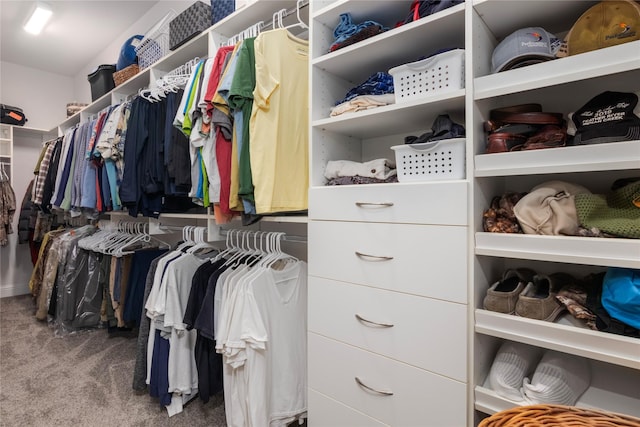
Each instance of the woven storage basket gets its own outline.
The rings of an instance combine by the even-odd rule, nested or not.
[[[625,415],[590,409],[559,405],[542,404],[536,405],[516,407],[496,413],[480,422],[478,427],[563,427],[567,426],[584,427],[640,427],[640,419]]]
[[[136,64],[132,64],[119,71],[115,72],[113,76],[116,87],[128,80],[132,77],[139,73],[139,66]]]

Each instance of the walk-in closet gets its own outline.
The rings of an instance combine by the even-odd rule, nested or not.
[[[637,0],[392,0],[309,0],[33,1],[1,0],[0,11],[0,426],[92,426],[365,427],[492,427],[500,425],[608,425],[640,427],[640,4]],[[30,15],[46,18],[35,31]]]

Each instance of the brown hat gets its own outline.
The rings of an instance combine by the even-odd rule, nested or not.
[[[613,46],[633,41],[640,40],[640,4],[633,0],[607,0],[598,3],[590,8],[579,17],[566,37],[568,56],[587,52],[602,48]]]

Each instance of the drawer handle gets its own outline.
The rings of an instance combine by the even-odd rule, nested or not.
[[[394,205],[394,203],[392,202],[355,202],[355,205],[359,207],[365,207],[369,206],[376,207],[390,207]]]
[[[391,260],[395,257],[389,256],[380,256],[365,254],[358,251],[355,251],[355,254],[359,257],[372,258],[384,261]]]
[[[363,388],[370,391],[386,396],[392,396],[394,393],[390,391],[385,391],[377,390],[364,384],[358,377],[354,377],[357,384]]]
[[[364,318],[358,314],[355,314],[356,319],[362,322],[373,325],[386,328],[389,328],[394,326],[394,324],[382,323],[371,321],[367,319]]]

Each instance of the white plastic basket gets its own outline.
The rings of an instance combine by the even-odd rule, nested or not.
[[[395,153],[398,182],[408,182],[465,179],[465,138],[450,139],[423,143],[398,145],[390,147]]]
[[[136,54],[138,58],[138,63],[140,70],[145,69],[162,58],[170,52],[170,22],[176,17],[176,13],[171,9],[153,28],[149,30],[145,36],[135,48]]]
[[[428,97],[440,93],[464,88],[464,49],[455,49],[415,62],[406,64],[392,68],[389,73],[393,78],[396,103],[405,102],[415,99]]]

